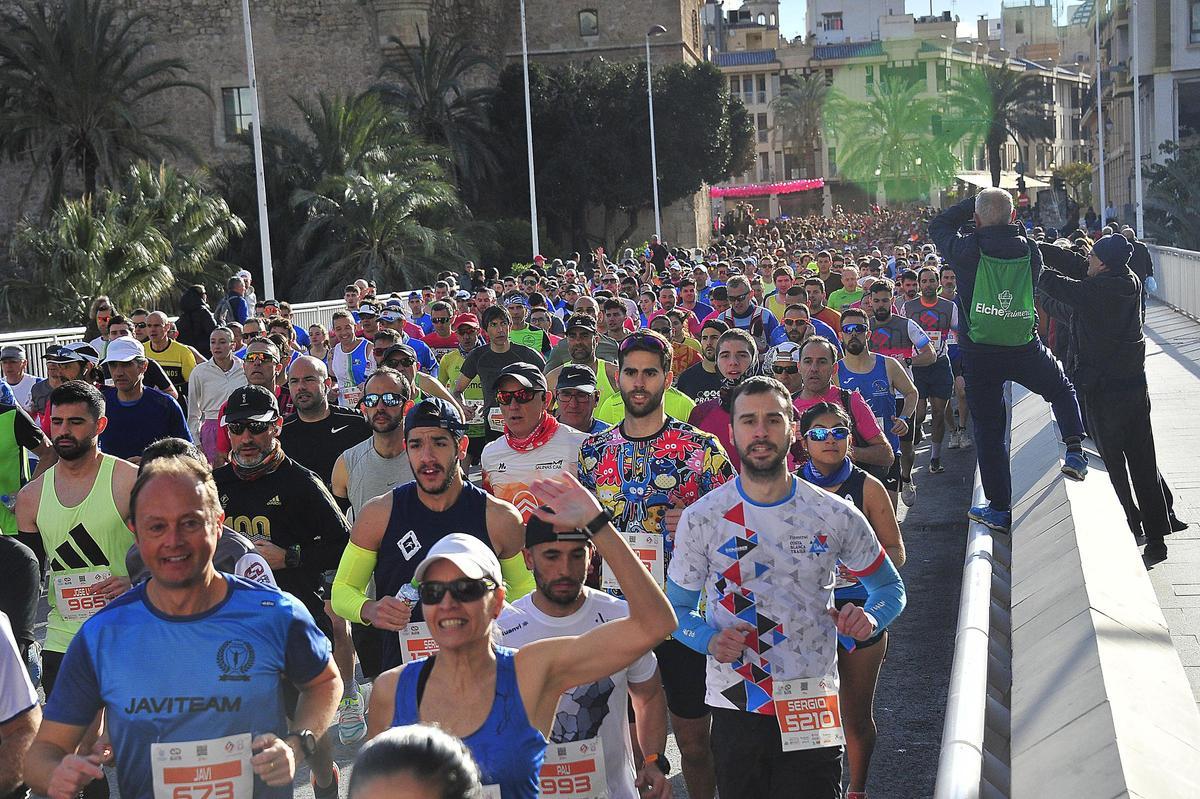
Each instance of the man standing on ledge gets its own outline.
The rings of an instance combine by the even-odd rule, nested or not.
[[[1026,239],[1016,220],[1012,197],[1000,188],[988,188],[939,214],[930,224],[929,233],[957,277],[957,301],[962,324],[959,334],[967,399],[977,444],[980,476],[988,503],[973,507],[967,516],[997,531],[1007,531],[1011,523],[1011,479],[1008,447],[1004,439],[1006,416],[1003,389],[1005,381],[1017,382],[1051,402],[1067,450],[1062,470],[1071,479],[1082,480],[1087,473],[1087,459],[1082,449],[1083,426],[1074,388],[1035,333],[1034,289],[1043,267],[1037,244]]]

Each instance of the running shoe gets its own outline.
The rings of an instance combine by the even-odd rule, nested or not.
[[[1062,473],[1073,480],[1080,481],[1084,480],[1088,471],[1088,460],[1086,455],[1081,451],[1068,451],[1065,456],[1063,464],[1061,468]]]
[[[947,445],[947,449],[956,449],[961,448],[961,432],[958,428],[951,431]]]
[[[339,793],[340,771],[337,764],[333,763],[333,779],[329,785],[324,787],[317,787],[315,775],[311,777],[311,782],[315,799],[338,799]]]
[[[337,722],[337,731],[339,740],[342,745],[349,745],[357,743],[364,739],[367,732],[364,701],[361,693],[357,688],[352,696],[343,698],[339,704]]]
[[[1011,511],[1000,511],[994,509],[988,504],[972,507],[968,513],[968,518],[998,532],[1008,532],[1011,526]]]
[[[1148,540],[1143,551],[1144,558],[1150,561],[1158,562],[1166,559],[1168,554],[1165,542],[1161,537]]]
[[[945,469],[940,460],[935,458],[930,460],[928,467],[928,471],[933,474],[938,474],[944,472]]]
[[[965,449],[973,446],[973,443],[966,431],[965,428],[960,428],[960,447]]]
[[[901,493],[901,501],[908,507],[912,507],[915,503],[917,491],[914,481],[910,480],[902,482]]]

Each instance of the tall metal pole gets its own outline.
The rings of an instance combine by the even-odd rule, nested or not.
[[[1136,233],[1139,240],[1144,234],[1142,167],[1141,163],[1142,153],[1142,134],[1140,110],[1140,74],[1138,8],[1138,0],[1132,0],[1130,10],[1130,34],[1132,41],[1132,67],[1131,72],[1133,84],[1133,113],[1135,204]]]
[[[1102,228],[1106,224],[1105,215],[1105,210],[1107,206],[1106,195],[1104,137],[1104,123],[1101,100],[1102,90],[1102,72],[1100,39],[1101,7],[1103,0],[1096,0],[1096,21],[1095,36],[1096,56],[1094,61],[1096,84],[1096,104],[1098,147],[1099,181],[1099,198],[1101,207],[1099,213]]]
[[[651,33],[648,32],[645,39],[646,49],[648,103],[649,107],[650,144],[652,163],[652,179],[654,207],[655,232],[659,242],[662,243],[660,209],[657,168],[653,96],[651,62],[650,51],[650,39]]]
[[[527,134],[527,150],[530,205],[530,215],[532,242],[532,256],[536,257],[540,252],[537,213],[536,184],[535,180],[533,138],[531,116],[530,84],[525,0],[520,0],[520,11],[524,84],[524,109]]]
[[[261,124],[252,35],[249,0],[242,0],[243,21],[251,107],[253,151],[256,175],[258,212],[263,275],[262,296],[266,298],[275,298],[269,224],[266,197],[265,174],[263,162],[261,134]]]

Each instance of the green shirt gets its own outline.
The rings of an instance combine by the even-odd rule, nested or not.
[[[463,393],[463,404],[468,416],[468,436],[472,438],[483,437],[486,432],[486,421],[482,415],[484,404],[484,395],[479,376],[477,374],[468,384]],[[465,357],[460,349],[456,348],[444,354],[439,364],[439,374],[443,376],[447,386],[453,389],[458,380]]]
[[[866,291],[860,287],[854,292],[849,292],[844,289],[839,289],[833,292],[828,298],[827,305],[840,313],[849,307],[858,304],[862,299]]]

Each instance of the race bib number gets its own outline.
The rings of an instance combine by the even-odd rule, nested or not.
[[[663,543],[662,535],[651,533],[620,533],[660,587],[665,587],[665,577]],[[619,584],[606,565],[602,578],[602,588],[607,591],[621,589]]]
[[[404,664],[411,662],[425,659],[437,653],[439,648],[436,642],[432,637],[427,622],[414,622],[407,625],[398,633],[400,643],[401,659]]]
[[[544,763],[539,774],[540,796],[544,799],[568,797],[572,799],[603,799],[608,796],[602,744],[598,737],[586,740],[559,744],[551,743],[547,745]]]
[[[463,399],[463,407],[466,413],[466,423],[478,423],[483,421],[483,412],[484,404],[483,400],[469,400]]]
[[[150,744],[150,750],[155,799],[252,799],[254,779],[251,763],[251,734],[244,733],[227,737],[199,741]]]
[[[91,587],[109,578],[112,573],[106,568],[89,570],[78,570],[62,573],[55,573],[52,578],[57,610],[64,620],[81,622],[88,619],[107,604],[107,599],[91,593]]]
[[[839,699],[833,677],[828,676],[823,678],[775,681],[773,687],[774,708],[781,734],[782,750],[791,751],[843,745],[845,741],[840,714]]]
[[[361,387],[343,388],[342,395],[345,406],[352,409],[357,409],[364,393]]]
[[[502,799],[502,793],[499,785],[483,785],[481,795],[483,799]]]
[[[488,423],[492,431],[501,432],[504,430],[504,422],[501,408],[497,407],[492,407],[488,413]]]

